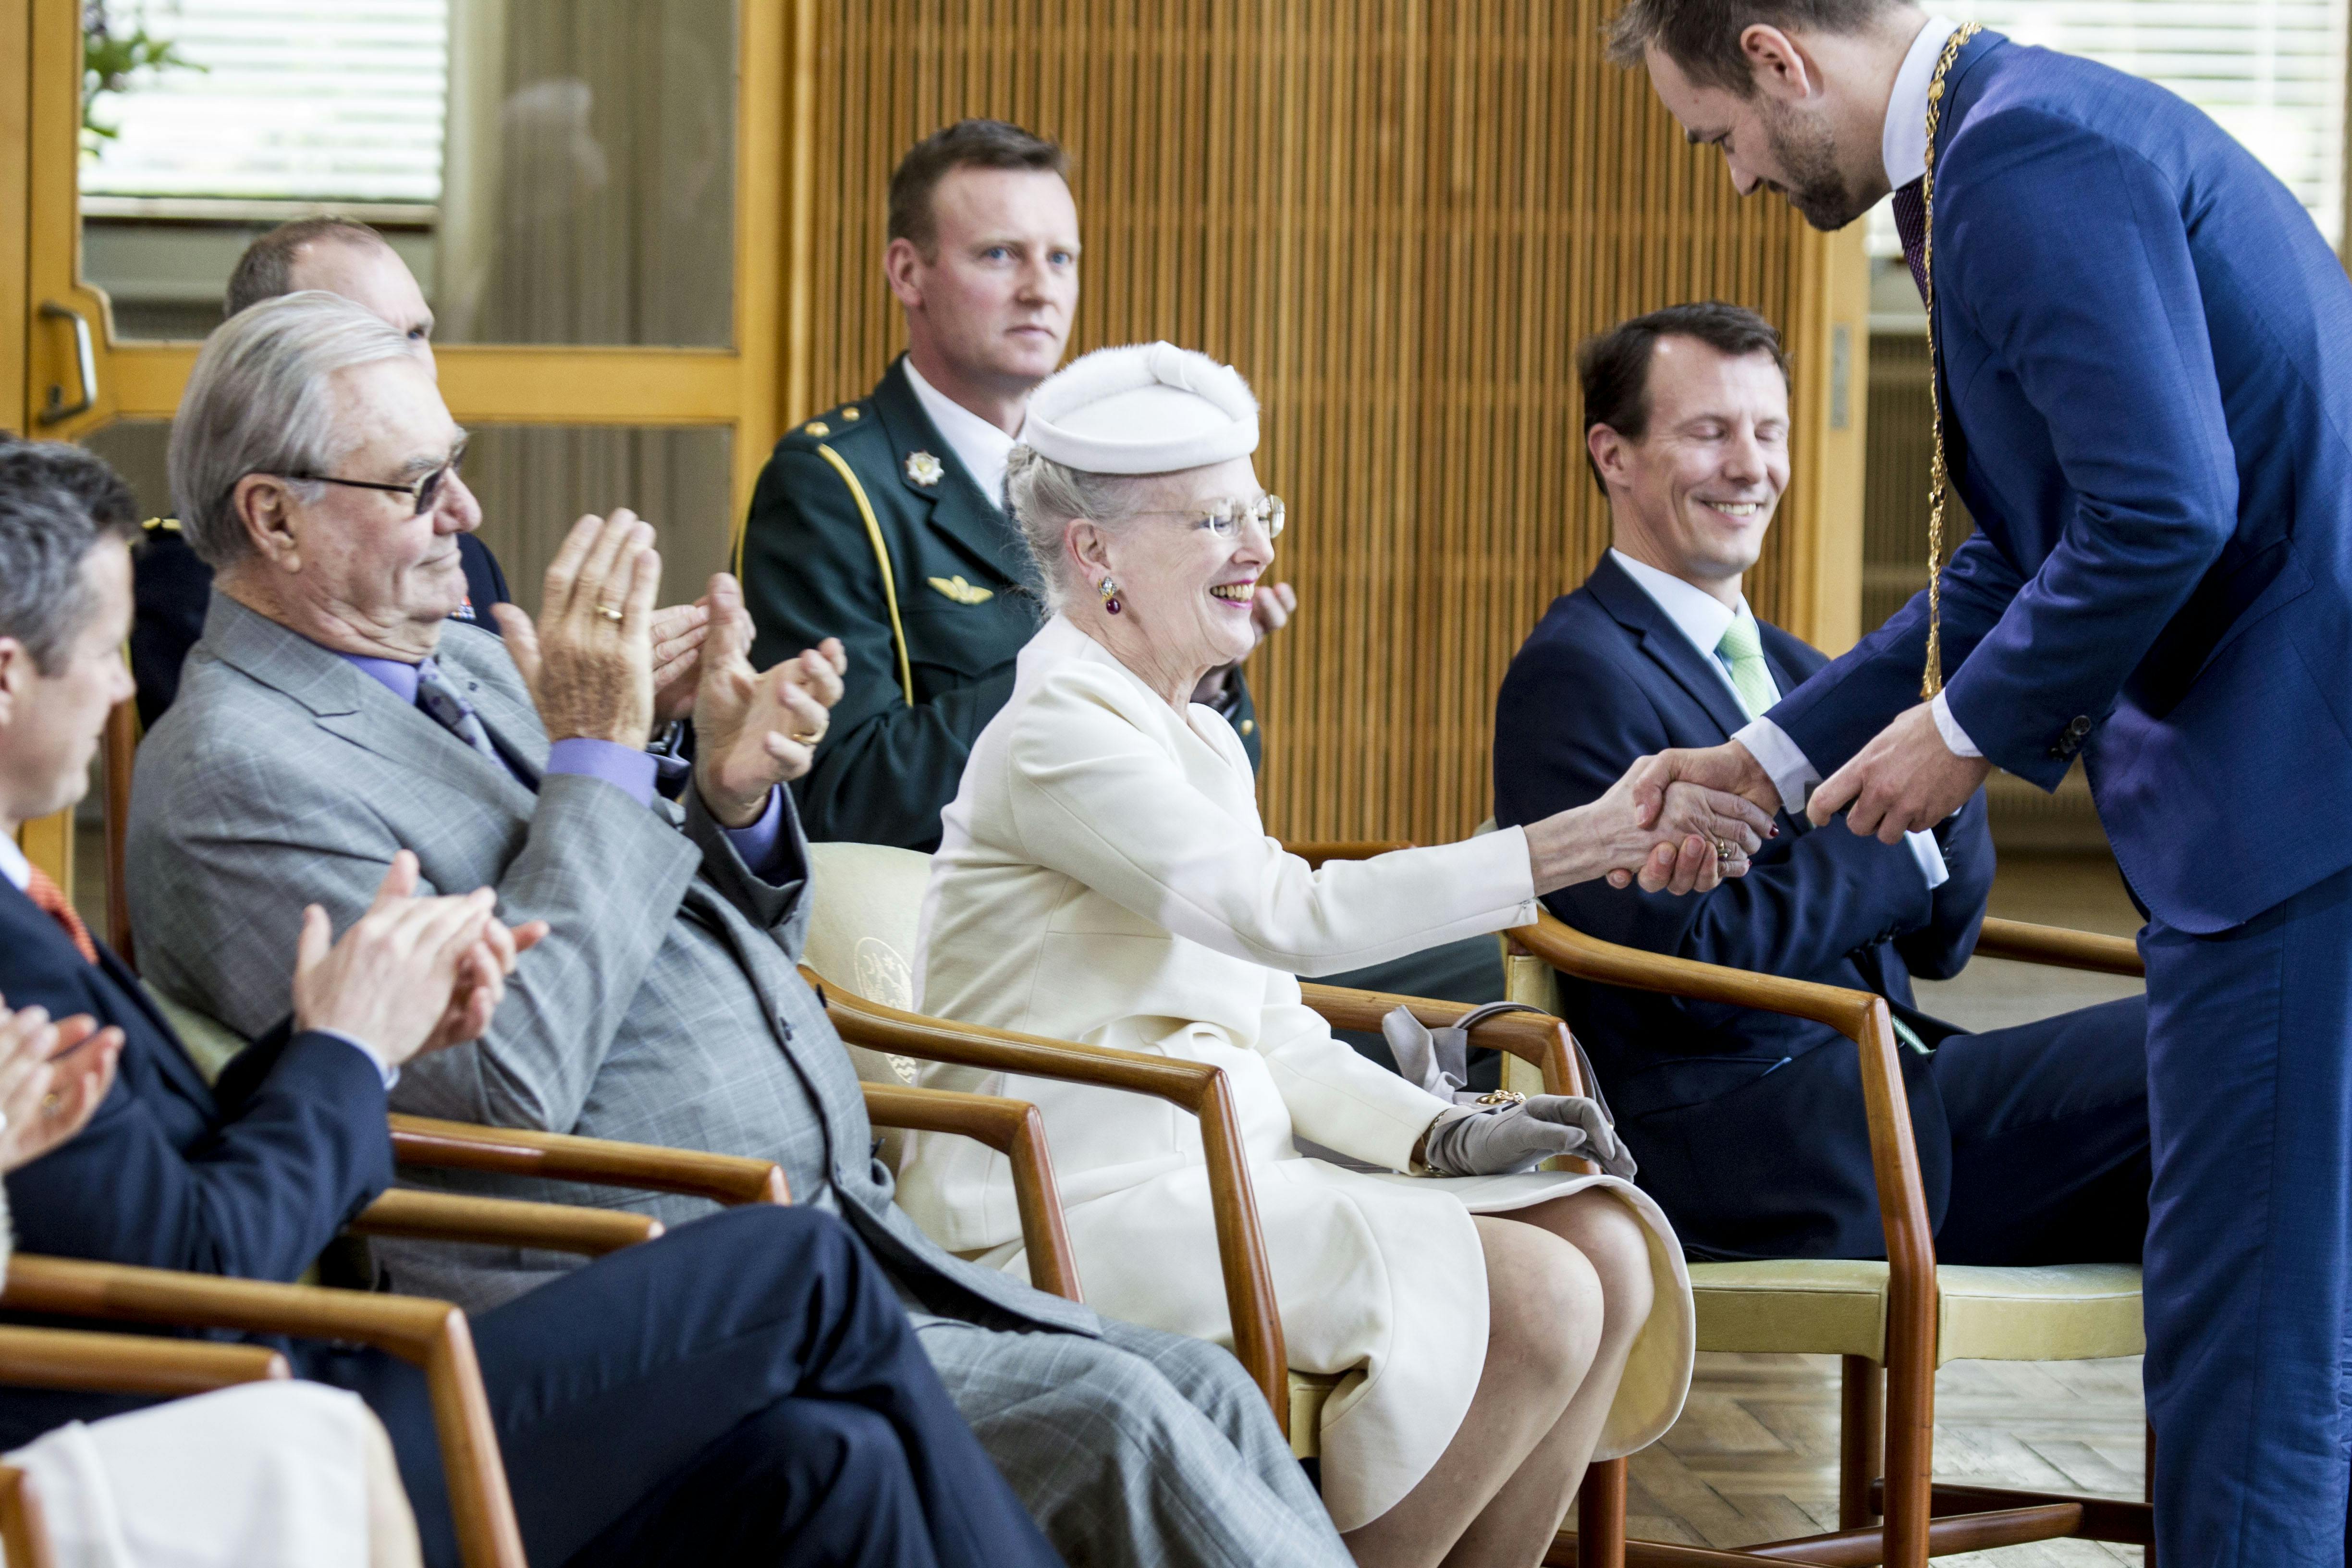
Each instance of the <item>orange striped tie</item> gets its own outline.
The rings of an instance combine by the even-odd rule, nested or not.
[[[98,961],[95,944],[84,921],[51,878],[37,867],[32,868],[26,890],[32,902],[54,920],[64,931],[86,962],[95,964]]]

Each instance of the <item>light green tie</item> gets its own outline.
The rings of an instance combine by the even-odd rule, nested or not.
[[[1762,655],[1758,624],[1750,612],[1743,605],[1717,645],[1717,653],[1727,664],[1732,683],[1746,713],[1751,720],[1773,706],[1779,696]]]

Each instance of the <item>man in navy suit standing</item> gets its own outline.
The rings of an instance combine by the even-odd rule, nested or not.
[[[77,802],[109,710],[132,694],[120,650],[131,616],[131,493],[90,454],[65,445],[0,441],[0,1034],[41,1034],[54,1052],[89,1053],[37,1114],[70,1124],[101,1094],[84,1131],[6,1174],[7,1206],[25,1250],[237,1277],[292,1280],[393,1178],[385,1094],[404,1063],[485,1031],[517,953],[546,928],[509,932],[492,918],[493,892],[417,900],[415,858],[400,853],[373,907],[332,945],[323,910],[305,911],[288,1021],[232,1061],[210,1088],[126,966],[93,939],[59,889],[16,847],[18,826]],[[473,1335],[519,1523],[531,1559],[549,1564],[830,1564],[929,1568],[1059,1562],[950,1400],[886,1274],[835,1214],[761,1205],[716,1214],[572,1273],[473,1321]],[[300,1375],[360,1394],[390,1433],[429,1565],[454,1568],[457,1556],[431,1408],[419,1371],[378,1351],[274,1341]],[[0,1449],[143,1401],[58,1390],[0,1389]]]
[[[2147,1395],[2157,1435],[2158,1539],[2165,1561],[2211,1565],[2343,1563],[2352,1391],[2352,281],[2294,195],[2206,115],[2153,84],[1885,0],[1631,0],[1613,24],[1617,58],[1641,65],[1693,142],[1720,146],[1740,191],[1772,185],[1818,228],[1843,226],[1888,193],[1929,318],[1943,463],[1978,526],[1925,595],[1721,747],[1663,754],[1644,782],[1694,776],[1892,842],[1958,809],[1994,765],[2053,788],[2078,753],[2145,925],[2153,1182],[2146,1256]]]
[[[1969,1035],[1916,1010],[1910,977],[1948,978],[1969,961],[1996,863],[1980,794],[1944,822],[1891,846],[1785,816],[1745,877],[1685,900],[1596,882],[1548,896],[1552,912],[1589,934],[1650,951],[1882,994],[1894,1013],[1927,1202],[1941,1261],[2000,1266],[2138,1259],[2147,1220],[2146,1002],[2137,996],[2016,1027]],[[1674,307],[1625,322],[1585,345],[1580,356],[1590,468],[1610,501],[1613,545],[1582,586],[1555,602],[1514,660],[1498,699],[1495,764],[1497,820],[1520,825],[1598,798],[1643,755],[1721,743],[1828,662],[1817,650],[1754,616],[1740,592],[1790,476],[1787,365],[1774,328],[1743,307],[1708,303]],[[1885,1257],[1857,1057],[1841,1033],[1811,1021],[1565,980],[1566,1005],[1642,1163],[1639,1183],[1666,1208],[1689,1252],[1705,1258]]]

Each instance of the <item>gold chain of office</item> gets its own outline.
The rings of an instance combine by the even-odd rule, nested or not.
[[[1921,700],[1930,700],[1941,690],[1940,618],[1940,571],[1942,563],[1943,521],[1948,479],[1940,394],[1940,366],[1935,330],[1933,249],[1933,209],[1937,136],[1947,74],[1962,48],[1982,27],[1971,21],[1958,27],[1946,43],[1934,69],[1927,95],[1925,168],[1922,178],[1922,257],[1932,436],[1928,523],[1929,618]]]

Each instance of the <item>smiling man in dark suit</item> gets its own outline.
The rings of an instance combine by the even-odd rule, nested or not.
[[[1969,1035],[1916,1010],[1910,976],[1947,979],[1968,963],[1983,915],[1995,862],[1980,792],[1933,829],[1889,845],[1787,816],[1746,877],[1683,900],[1596,883],[1550,895],[1552,911],[1590,934],[1656,952],[1879,993],[1893,1009],[1940,1259],[2012,1265],[2138,1258],[2148,1184],[2143,998],[2126,999],[2018,1027]],[[1754,616],[1740,592],[1790,476],[1787,365],[1775,331],[1752,310],[1713,302],[1675,307],[1623,323],[1580,354],[1590,464],[1611,504],[1613,546],[1581,588],[1556,601],[1514,661],[1499,697],[1495,774],[1498,820],[1522,824],[1598,797],[1642,755],[1719,743],[1827,662],[1820,651]],[[1834,1029],[1804,1020],[1568,982],[1569,1008],[1643,1163],[1639,1183],[1664,1205],[1696,1257],[1883,1257],[1856,1057]]]

